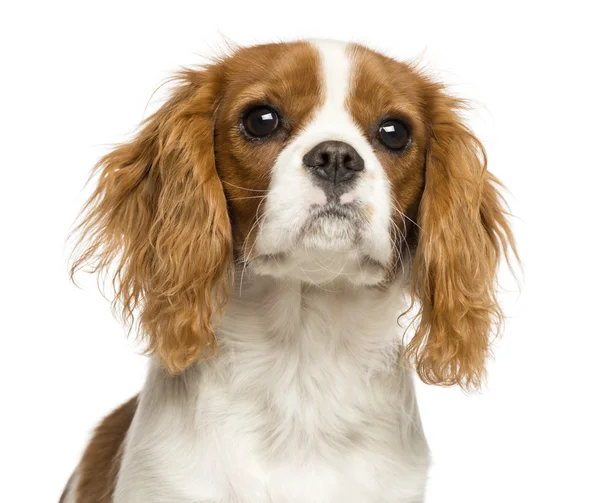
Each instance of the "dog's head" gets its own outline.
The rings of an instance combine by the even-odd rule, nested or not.
[[[461,102],[445,93],[443,87],[409,66],[357,45],[328,42],[295,42],[245,48],[202,69],[182,71],[170,99],[146,121],[135,138],[106,155],[99,164],[99,184],[87,204],[80,230],[82,249],[73,270],[90,263],[96,271],[110,267],[115,276],[116,297],[129,321],[138,309],[140,329],[167,368],[174,373],[215,352],[214,317],[225,302],[237,271],[317,284],[337,281],[354,288],[383,288],[401,273],[410,276],[413,298],[420,308],[415,333],[406,350],[422,379],[428,383],[478,385],[491,333],[502,317],[494,294],[497,263],[512,240],[496,181],[487,171],[484,149],[460,119]]]

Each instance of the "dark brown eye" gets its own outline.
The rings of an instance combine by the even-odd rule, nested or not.
[[[381,142],[388,148],[395,151],[400,151],[406,148],[409,142],[410,138],[408,127],[401,121],[396,119],[385,119],[379,127],[379,137]]]
[[[243,119],[243,126],[246,132],[251,136],[258,138],[263,138],[273,133],[277,128],[279,124],[279,118],[276,112],[268,106],[258,106],[253,108],[252,108],[245,113]]]

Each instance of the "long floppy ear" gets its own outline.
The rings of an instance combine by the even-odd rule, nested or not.
[[[72,266],[72,274],[87,265],[94,272],[110,274],[115,292],[114,306],[131,327],[135,315],[139,314],[138,333],[147,340],[149,352],[156,354],[171,373],[180,372],[197,359],[214,354],[216,345],[212,324],[213,312],[220,309],[225,300],[229,283],[232,256],[231,231],[225,197],[215,165],[213,138],[213,116],[219,89],[219,67],[212,66],[203,71],[185,71],[177,79],[178,85],[168,101],[142,124],[141,130],[131,142],[119,146],[102,158],[97,167],[100,182],[82,211],[82,221],[74,231],[79,233],[77,255]]]
[[[426,95],[430,124],[430,139],[426,157],[425,187],[418,214],[419,238],[413,264],[412,290],[413,302],[417,299],[420,305],[416,332],[406,349],[407,357],[412,360],[421,379],[426,383],[446,385],[460,384],[464,389],[480,387],[491,336],[499,331],[502,323],[502,313],[496,298],[496,276],[499,260],[515,247],[498,181],[487,170],[486,155],[482,144],[462,122],[459,114],[463,103],[445,94],[441,86],[431,83],[427,86]]]

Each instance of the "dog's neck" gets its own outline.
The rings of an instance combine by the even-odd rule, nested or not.
[[[214,364],[221,367],[227,377],[230,390],[239,389],[243,392],[255,385],[274,395],[281,394],[288,396],[293,392],[294,383],[306,392],[306,379],[322,384],[335,383],[336,379],[358,379],[357,386],[368,381],[375,375],[397,375],[402,331],[397,319],[406,306],[403,284],[399,281],[383,289],[347,286],[340,283],[317,286],[259,276],[253,276],[237,287],[230,299],[217,332],[220,352]]]
[[[407,308],[406,284],[399,280],[383,288],[355,286],[342,280],[321,285],[310,285],[297,280],[288,280],[253,275],[236,284],[217,332],[219,344],[224,351],[258,348],[265,349],[281,347],[301,355],[303,351],[318,350],[312,357],[333,356],[344,348],[366,353],[380,353],[392,347],[398,349],[402,328],[398,323],[400,314]]]

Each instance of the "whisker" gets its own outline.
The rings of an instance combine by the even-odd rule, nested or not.
[[[394,240],[394,251],[396,254],[396,260],[394,264],[395,268],[400,261],[401,269],[404,276],[405,270],[405,266],[403,258],[403,254],[402,243],[404,242],[408,247],[408,243],[406,240],[406,236],[405,232],[402,232],[398,225],[391,219],[390,220],[392,225],[395,233]],[[400,238],[400,243],[398,243],[398,235]]]
[[[256,211],[255,215],[256,221],[252,226],[246,237],[242,246],[243,259],[243,263],[244,263],[240,277],[240,286],[239,291],[241,297],[244,275],[246,271],[249,261],[246,257],[248,257],[247,249],[248,241],[255,227],[261,223],[266,217],[266,213],[258,217],[262,205],[265,199],[263,198],[259,204]],[[255,240],[250,251],[251,254],[256,244],[256,240]]]
[[[260,192],[264,193],[268,192],[268,188],[267,190],[257,189],[253,189],[239,186],[232,183],[226,181],[222,181],[222,183],[226,184],[239,189],[254,192]]]
[[[418,223],[413,220],[409,217],[403,212],[392,202],[390,203],[392,207],[403,219],[407,219],[408,220],[421,230],[423,229],[418,225]]]

